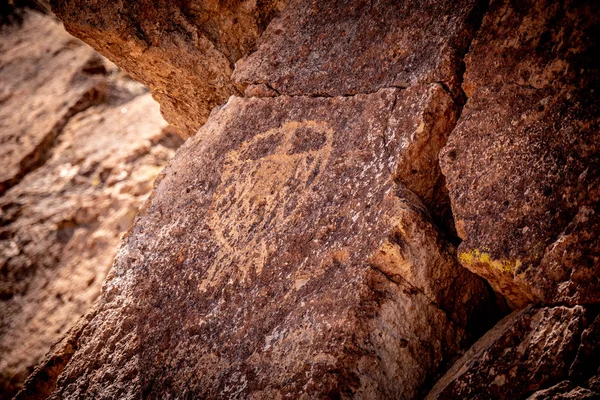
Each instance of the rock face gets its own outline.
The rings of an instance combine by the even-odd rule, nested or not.
[[[504,1],[493,1],[466,59],[465,88],[469,100],[442,156],[442,167],[447,177],[458,231],[464,241],[460,247],[460,258],[465,266],[484,277],[516,306],[538,301],[548,304],[591,304],[600,301],[600,265],[598,233],[600,229],[600,159],[598,149],[600,138],[598,91],[598,64],[594,61],[597,50],[600,13],[597,3],[569,1],[563,4],[547,1],[530,1],[517,5]]]
[[[177,127],[184,138],[194,135],[207,118],[212,108],[225,102],[230,95],[238,93],[231,80],[234,63],[253,49],[257,39],[272,18],[285,4],[286,0],[194,1],[173,2],[168,0],[107,2],[103,0],[51,0],[52,9],[63,21],[68,31],[82,39],[141,82],[148,86],[159,103],[165,119]]]
[[[598,333],[600,172],[596,51],[600,13],[596,2],[504,1],[318,1],[260,2],[224,2],[214,8],[162,2],[120,2],[113,4],[54,0],[54,8],[72,31],[118,62],[151,87],[167,115],[191,134],[213,109],[205,125],[182,148],[166,168],[133,228],[125,237],[96,307],[57,343],[28,380],[18,398],[366,398],[476,398],[597,398],[600,386]],[[491,282],[501,303],[504,295],[515,310],[460,357],[494,315],[487,284],[460,264]],[[461,244],[454,248],[450,199]]]
[[[11,398],[54,342],[62,337],[89,308],[100,293],[100,285],[112,264],[120,236],[129,228],[138,209],[152,188],[152,181],[175,151],[168,143],[167,125],[150,95],[125,89],[130,83],[115,81],[101,73],[105,70],[98,55],[67,34],[58,23],[49,17],[30,12],[25,14],[22,26],[10,26],[0,33],[0,44],[5,48],[0,75],[5,100],[0,106],[4,154],[0,163],[1,173],[14,172],[21,180],[0,198],[0,399]],[[39,167],[25,176],[25,161],[34,159]],[[90,96],[98,90],[103,87],[102,97]],[[99,104],[91,106],[91,100]]]
[[[279,93],[291,95],[315,94],[334,96],[373,92],[385,87],[405,87],[424,82],[438,82],[451,89],[453,95],[460,98],[460,57],[466,52],[483,11],[483,2],[474,0],[448,1],[404,1],[384,0],[351,2],[339,0],[320,2],[316,0],[292,0],[287,8],[271,23],[259,42],[258,50],[237,63],[234,78],[241,85],[250,85],[249,95],[256,84],[267,84]]]
[[[458,398],[481,399],[524,399],[531,395],[530,399],[563,399],[600,398],[600,392],[597,385],[600,365],[598,338],[600,316],[593,317],[596,312],[581,306],[574,307],[534,308],[530,307],[522,311],[518,311],[507,317],[491,330],[470,349],[448,372],[436,385],[426,399],[454,399]]]
[[[167,168],[144,211],[121,248],[111,276],[105,283],[101,305],[82,332],[77,351],[59,379],[53,398],[88,396],[130,397],[174,395],[201,398],[255,398],[274,397],[311,398],[339,395],[369,398],[414,397],[437,374],[442,363],[451,359],[470,338],[466,328],[489,294],[485,285],[456,262],[452,248],[437,231],[418,197],[394,179],[403,155],[415,144],[440,133],[422,123],[427,110],[453,108],[453,101],[440,85],[421,85],[404,91],[385,89],[373,94],[334,98],[280,97],[269,99],[231,98],[185,146]],[[423,155],[435,149],[422,147]]]

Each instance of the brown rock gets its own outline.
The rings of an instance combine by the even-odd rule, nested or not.
[[[100,57],[73,39],[51,18],[25,12],[23,27],[12,26],[1,34],[9,39],[1,45],[12,44],[1,73],[11,97],[0,105],[0,114],[18,125],[6,127],[2,134],[11,134],[6,150],[22,157],[30,151],[45,153],[37,159],[46,163],[26,175],[0,198],[0,353],[0,399],[11,398],[51,346],[85,313],[100,293],[100,285],[112,264],[119,238],[131,225],[138,208],[151,190],[153,179],[174,152],[157,105],[148,94],[135,97],[140,92],[126,90],[132,82],[120,82],[99,74],[91,78],[80,69],[104,72]],[[100,86],[106,87],[104,102],[75,115],[88,100],[85,90]],[[0,162],[0,172],[9,171],[16,166],[14,157],[3,157]],[[47,141],[48,135],[54,136],[42,145],[53,147],[33,149],[34,140]]]
[[[569,375],[570,379],[578,382],[600,393],[600,315],[598,315],[590,326],[582,333],[581,340],[577,354],[573,363],[570,368]]]
[[[404,91],[385,89],[373,94],[331,98],[293,97],[230,99],[180,151],[165,170],[153,194],[121,248],[110,277],[105,282],[99,307],[76,341],[77,350],[59,378],[52,398],[93,397],[125,398],[174,396],[200,398],[322,398],[334,396],[366,398],[411,398],[417,396],[470,339],[466,329],[489,298],[485,284],[455,262],[453,247],[439,234],[418,197],[405,187],[429,191],[408,176],[401,185],[395,171],[404,171],[406,163],[437,154],[437,125],[426,124],[428,110],[439,109],[439,118],[455,118],[450,97],[438,84],[416,86]],[[41,367],[29,382],[27,389],[43,382],[45,369]]]
[[[588,389],[576,386],[571,381],[564,381],[550,388],[539,391],[530,396],[528,400],[571,400],[591,399],[596,400],[600,399],[600,394],[599,394]]]
[[[157,1],[131,1],[109,2],[102,0],[51,0],[53,10],[63,21],[68,31],[86,42],[151,89],[154,97],[161,105],[161,109],[167,121],[178,127],[184,138],[193,135],[206,120],[212,108],[225,102],[230,95],[238,93],[230,79],[234,63],[240,58],[252,50],[258,37],[272,18],[286,4],[285,0],[198,1],[174,2],[165,0]]]
[[[0,133],[0,158],[2,162],[0,170],[0,195],[13,186],[26,174],[43,163],[49,150],[58,134],[72,115],[87,108],[101,100],[105,87],[104,79],[94,76],[85,66],[99,60],[98,55],[65,32],[59,23],[38,13],[31,12],[23,15],[24,20],[22,27],[16,24],[4,27],[0,32]]]
[[[373,92],[386,87],[405,87],[424,82],[440,82],[449,88],[455,98],[461,97],[460,80],[460,58],[467,50],[484,8],[483,2],[474,0],[448,1],[403,1],[389,0],[367,1],[344,1],[292,0],[284,11],[273,20],[259,40],[258,50],[237,63],[233,79],[241,85],[267,83],[280,93],[291,95],[321,95],[334,96]]]
[[[160,115],[157,104],[147,94],[120,104],[104,104],[77,115],[67,124],[45,165],[28,175],[0,199],[2,227],[0,231],[0,305],[3,311],[0,317],[0,368],[3,378],[3,390],[11,391],[23,381],[48,350],[88,309],[100,292],[100,285],[112,264],[119,239],[132,223],[138,209],[152,188],[152,181],[175,151],[162,145],[166,124]]]
[[[580,398],[572,396],[578,393],[584,398],[596,398],[591,390],[579,387],[571,382],[563,383],[552,388],[556,384],[569,378],[570,365],[578,351],[578,347],[582,332],[588,323],[587,317],[588,311],[579,305],[572,308],[563,307],[547,308],[529,308],[515,312],[507,317],[486,334],[440,379],[426,399],[522,399],[533,394],[533,399],[554,398]],[[596,358],[587,366],[597,369],[600,364],[600,359]],[[597,344],[598,340],[597,336],[592,339]]]
[[[569,1],[564,4],[548,1],[529,1],[516,4],[498,0],[492,3],[467,57],[464,87],[469,99],[442,155],[441,164],[447,179],[458,232],[464,240],[459,249],[462,264],[485,278],[515,306],[540,301],[547,304],[587,304],[600,302],[599,214],[600,210],[600,135],[598,91],[598,66],[595,60],[600,16],[598,3]]]

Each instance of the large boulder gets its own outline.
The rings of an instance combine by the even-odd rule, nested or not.
[[[598,2],[567,1],[564,5],[550,1],[515,2],[492,1],[481,28],[466,58],[465,90],[469,99],[442,155],[442,168],[446,175],[458,232],[464,240],[458,252],[463,265],[485,278],[516,307],[539,301],[548,304],[587,304],[600,302],[600,243],[598,236],[600,225],[600,117],[597,53],[600,23],[600,11]]]
[[[421,155],[437,154],[436,136],[448,134],[428,119],[434,111],[439,118],[456,118],[456,106],[440,84],[418,85],[406,90],[384,89],[372,94],[330,98],[297,97],[249,98],[232,97],[178,153],[164,172],[151,198],[121,247],[99,305],[81,329],[73,333],[76,350],[68,362],[57,355],[64,369],[51,398],[92,397],[160,397],[177,396],[199,398],[319,398],[342,395],[369,398],[411,398],[419,395],[467,343],[490,298],[486,284],[457,263],[453,248],[436,228],[419,198],[396,179],[416,144]],[[49,374],[46,365],[57,365],[49,360],[32,376],[28,388],[42,387]],[[55,351],[64,354],[64,345]]]
[[[194,135],[207,118],[212,108],[225,102],[230,95],[239,93],[231,81],[234,62],[253,50],[257,39],[269,22],[285,4],[286,0],[248,0],[236,1],[198,0],[181,2],[140,0],[132,1],[76,0],[51,0],[52,10],[60,17],[68,31],[83,40],[135,78],[150,88],[154,97],[161,105],[161,110],[166,120],[178,127],[183,138]]]
[[[0,33],[0,43],[7,48],[0,73],[7,99],[0,104],[2,134],[12,139],[1,147],[14,156],[0,158],[0,172],[15,170],[15,157],[29,157],[30,152],[42,152],[34,171],[21,172],[20,181],[0,197],[0,351],[0,399],[10,399],[55,341],[60,339],[90,307],[100,293],[100,285],[112,264],[119,238],[130,226],[139,207],[150,192],[154,178],[174,152],[166,122],[161,118],[158,106],[142,88],[126,89],[134,84],[103,75],[106,70],[97,54],[68,35],[54,19],[34,13],[24,13],[23,26],[11,26]],[[89,92],[102,85],[104,97],[95,99],[98,104],[90,107]],[[91,58],[96,64],[86,64]],[[90,76],[92,65],[96,72]]]

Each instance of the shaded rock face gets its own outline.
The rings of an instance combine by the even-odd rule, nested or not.
[[[600,181],[598,94],[598,65],[596,60],[600,10],[595,2],[556,2],[534,1],[517,5],[501,1],[493,1],[467,57],[464,87],[469,99],[442,155],[441,164],[448,181],[457,228],[464,241],[460,247],[460,259],[465,266],[484,277],[516,306],[538,301],[548,304],[591,304],[600,301],[599,215]]]
[[[541,399],[570,399],[591,398],[596,399],[600,397],[597,384],[600,364],[598,340],[598,333],[600,318],[594,310],[581,306],[567,307],[541,308],[530,307],[522,311],[518,311],[507,317],[477,342],[448,372],[436,385],[428,396],[427,399],[450,399],[461,398],[484,399],[511,399],[518,398]]]
[[[233,79],[241,85],[251,85],[247,94],[252,94],[256,85],[265,83],[279,93],[291,95],[314,94],[336,96],[378,91],[382,87],[405,87],[424,82],[438,82],[449,88],[455,97],[461,97],[460,80],[460,58],[467,50],[484,8],[484,2],[469,0],[456,2],[436,1],[419,1],[415,2],[386,0],[372,1],[330,1],[326,2],[295,0],[271,23],[259,42],[258,50],[237,63]]]
[[[0,32],[0,46],[5,47],[0,74],[5,101],[0,104],[3,144],[0,171],[7,173],[25,165],[23,160],[35,158],[37,170],[17,172],[20,181],[0,197],[0,392],[0,399],[11,398],[54,342],[61,338],[89,308],[100,293],[100,285],[112,264],[119,238],[131,225],[138,209],[151,190],[154,178],[174,153],[174,147],[168,141],[171,136],[155,102],[142,89],[128,90],[132,83],[118,81],[103,74],[106,70],[97,54],[67,34],[54,19],[27,11],[22,26],[11,26]],[[102,96],[92,96],[100,87]]]
[[[136,1],[114,2],[79,0],[51,0],[52,9],[63,21],[68,31],[82,39],[145,85],[149,87],[154,97],[161,105],[161,110],[167,121],[179,128],[181,135],[185,138],[193,135],[206,120],[212,108],[225,102],[230,95],[238,93],[230,78],[235,62],[253,49],[257,39],[272,18],[285,4],[286,0],[186,1]]]
[[[437,84],[416,86],[408,90],[386,89],[373,94],[339,98],[281,97],[270,99],[231,98],[181,150],[165,171],[144,211],[120,249],[113,272],[104,284],[102,301],[78,339],[78,349],[60,377],[53,398],[90,397],[157,397],[172,396],[214,398],[310,398],[342,395],[367,398],[414,397],[469,340],[468,324],[489,298],[486,285],[456,262],[453,249],[436,229],[418,197],[395,180],[395,170],[402,170],[400,154],[436,131],[420,127],[426,110],[454,108],[451,97]]]

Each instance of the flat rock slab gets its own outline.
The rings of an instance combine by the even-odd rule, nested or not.
[[[23,26],[13,25],[3,27],[0,33],[0,132],[0,195],[13,186],[28,172],[42,164],[55,138],[71,116],[100,101],[104,90],[104,79],[94,76],[93,66],[102,63],[98,55],[78,40],[66,33],[59,22],[36,13],[24,13]]]
[[[184,138],[194,135],[207,118],[212,108],[225,102],[230,95],[239,93],[230,79],[235,61],[252,51],[259,36],[273,17],[285,4],[286,0],[267,0],[263,1],[247,0],[233,2],[197,0],[178,2],[166,0],[139,0],[112,2],[101,0],[51,0],[52,8],[55,14],[60,17],[68,31],[93,47],[151,90],[155,99],[161,104],[161,110],[166,120],[177,127]]]
[[[516,312],[505,318],[479,340],[446,374],[434,387],[426,399],[523,399],[528,398],[539,399],[600,398],[594,383],[598,380],[600,362],[598,355],[598,332],[600,320],[597,316],[594,323],[594,310],[580,306],[570,307],[529,308]]]
[[[458,233],[464,240],[460,247],[460,259],[465,266],[485,278],[516,307],[540,301],[546,304],[587,304],[600,302],[600,265],[598,232],[600,228],[600,106],[598,94],[598,67],[595,59],[600,21],[600,10],[595,2],[570,2],[563,5],[547,1],[526,2],[517,6],[504,1],[493,1],[466,59],[465,88],[469,99],[441,157],[441,164],[448,183]]]
[[[233,97],[213,115],[197,135],[186,142],[164,172],[149,201],[119,251],[114,268],[104,284],[101,304],[74,335],[77,350],[60,377],[52,398],[107,397],[284,398],[321,398],[340,396],[370,398],[411,398],[420,394],[469,340],[469,327],[480,307],[486,308],[489,292],[483,281],[457,264],[452,246],[438,232],[418,197],[395,179],[401,163],[417,161],[403,158],[415,143],[435,143],[435,129],[423,123],[426,112],[433,104],[445,109],[454,107],[449,95],[435,83],[405,90],[387,89],[373,94],[334,98],[280,97],[266,99]],[[42,385],[45,371],[43,367],[31,378],[29,386]]]
[[[258,49],[237,63],[233,78],[239,85],[251,85],[247,94],[256,95],[256,85],[266,84],[281,94],[296,95],[315,94],[333,96],[373,92],[385,87],[404,87],[425,82],[439,82],[445,84],[456,97],[460,96],[460,59],[466,51],[483,12],[483,3],[474,0],[448,1],[406,1],[384,0],[347,2],[340,0],[323,2],[315,0],[293,0],[272,22],[258,41]]]

